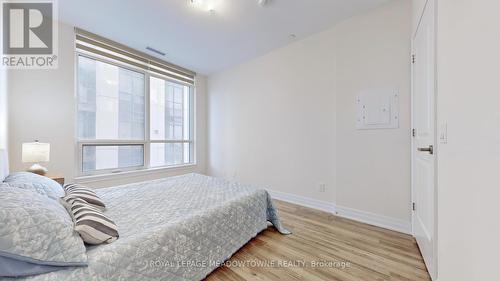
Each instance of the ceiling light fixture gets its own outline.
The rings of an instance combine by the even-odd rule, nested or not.
[[[269,1],[270,0],[257,0],[258,5],[262,7],[266,5]]]
[[[195,7],[201,10],[204,10],[209,12],[212,14],[214,14],[217,6],[220,5],[220,0],[190,0],[191,4]]]

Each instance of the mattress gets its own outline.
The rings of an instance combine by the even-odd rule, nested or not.
[[[181,176],[96,190],[107,206],[105,214],[115,221],[118,226],[120,239],[110,244],[89,247],[87,251],[89,267],[66,269],[23,279],[27,280],[177,280],[201,280],[218,267],[240,248],[268,226],[269,221],[283,234],[289,233],[280,223],[276,210],[267,191],[249,186],[197,174],[190,174]]]

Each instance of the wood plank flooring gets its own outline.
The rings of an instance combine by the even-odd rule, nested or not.
[[[392,231],[342,218],[323,212],[280,201],[275,201],[284,224],[294,234],[286,236],[280,234],[271,227],[260,234],[241,249],[229,260],[227,265],[216,270],[207,277],[206,281],[227,280],[255,280],[259,281],[270,280],[306,280],[310,281],[319,280],[357,280],[361,281],[380,280],[412,280],[417,281],[430,279],[414,238],[408,235]]]

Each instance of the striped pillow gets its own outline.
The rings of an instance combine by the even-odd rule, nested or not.
[[[119,236],[116,224],[112,220],[107,217],[98,209],[92,206],[84,200],[68,196],[61,199],[66,203],[65,205],[69,206],[68,210],[74,221],[75,225],[75,229],[80,235],[85,243],[92,244],[110,243],[118,239]]]
[[[105,205],[104,203],[97,195],[93,190],[87,187],[81,185],[75,184],[67,184],[63,187],[66,193],[66,196],[70,196],[75,198],[79,198],[84,200],[92,206],[97,208],[101,210],[105,210]]]

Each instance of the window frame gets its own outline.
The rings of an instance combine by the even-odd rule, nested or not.
[[[74,59],[75,63],[75,85],[74,83],[75,107],[75,148],[77,157],[75,157],[76,165],[76,177],[85,177],[115,175],[122,173],[133,172],[176,169],[180,167],[193,166],[197,165],[196,144],[196,94],[195,96],[196,85],[177,80],[137,67],[102,56],[80,50],[75,50],[75,55]],[[78,117],[79,59],[80,56],[84,57],[139,73],[144,74],[144,110],[145,114],[144,119],[144,138],[141,140],[135,140],[117,139],[113,140],[93,139],[88,140],[80,139],[78,135]],[[150,123],[151,114],[150,111],[150,81],[151,77],[182,85],[189,87],[189,114],[189,140],[151,140]],[[83,170],[83,146],[88,146],[91,145],[111,146],[130,145],[143,145],[143,166],[107,169],[102,169],[85,172]],[[151,167],[150,162],[151,143],[190,143],[190,159],[189,163]]]

